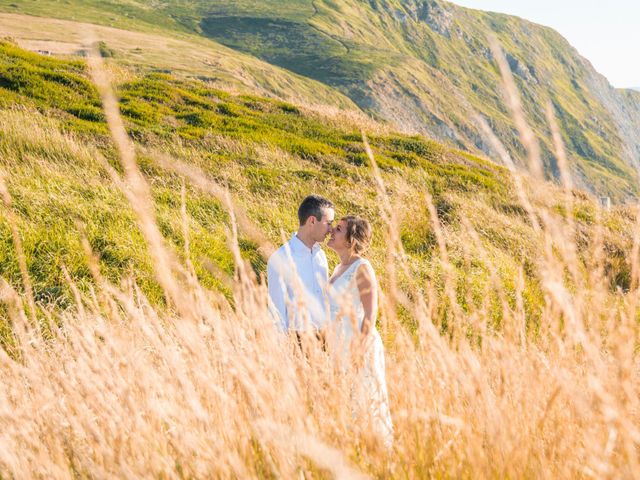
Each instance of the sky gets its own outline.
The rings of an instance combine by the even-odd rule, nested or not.
[[[605,76],[613,86],[621,88],[640,87],[640,0],[451,0],[456,4],[477,9],[505,13],[518,16],[553,28],[565,37],[579,52],[593,64],[597,71]]]

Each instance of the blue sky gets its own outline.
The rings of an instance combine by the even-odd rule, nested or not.
[[[456,4],[478,9],[512,14],[534,22],[552,27],[565,37],[577,50],[593,64],[597,71],[606,76],[611,84],[616,87],[640,87],[640,0],[452,0]]]

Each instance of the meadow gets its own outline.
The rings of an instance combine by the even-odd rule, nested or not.
[[[639,231],[635,206],[602,209],[592,197],[572,188],[568,174],[560,186],[536,179],[536,149],[530,144],[532,176],[522,176],[504,152],[504,167],[421,138],[398,134],[366,117],[218,90],[205,83],[158,73],[134,76],[111,91],[112,66],[93,54],[89,63],[37,56],[6,42],[0,45],[2,208],[0,231],[2,330],[0,405],[0,472],[3,477],[100,478],[104,477],[223,478],[357,478],[637,477],[638,407],[637,328]],[[335,199],[339,214],[355,212],[371,219],[376,233],[369,255],[381,279],[382,306],[378,323],[385,346],[394,438],[391,452],[377,442],[364,418],[354,418],[350,409],[351,375],[340,372],[316,342],[306,340],[303,352],[273,328],[267,310],[263,275],[266,256],[294,229],[296,203],[311,190]],[[559,159],[563,158],[561,141],[555,136]]]

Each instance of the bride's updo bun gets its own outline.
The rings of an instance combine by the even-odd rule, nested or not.
[[[372,235],[372,229],[370,223],[366,220],[362,218],[354,216],[346,216],[341,219],[346,222],[346,240],[350,245],[353,252],[358,255],[364,252],[370,246]]]

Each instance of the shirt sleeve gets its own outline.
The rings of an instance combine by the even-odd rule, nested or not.
[[[287,331],[289,327],[285,296],[285,288],[284,280],[281,274],[282,262],[280,257],[276,253],[270,257],[267,266],[267,278],[268,292],[270,300],[270,310],[274,316],[274,321],[281,330]]]
[[[321,250],[323,263],[325,274],[324,282],[327,283],[329,279],[329,272],[328,261],[326,255],[324,251],[322,251]]]

